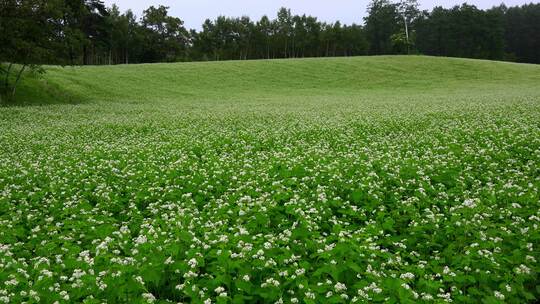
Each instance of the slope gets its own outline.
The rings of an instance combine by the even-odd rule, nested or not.
[[[145,101],[206,99],[211,100],[244,97],[338,95],[360,95],[398,92],[403,93],[412,92],[417,93],[443,89],[445,91],[475,89],[489,91],[502,85],[507,88],[518,87],[530,87],[535,83],[540,83],[540,66],[489,61],[418,56],[383,56],[371,57],[280,60],[271,60],[153,64],[116,66],[67,67],[49,67],[45,79],[60,90],[85,100],[98,101]]]

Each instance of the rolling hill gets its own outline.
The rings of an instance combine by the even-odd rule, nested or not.
[[[539,65],[517,64],[491,61],[419,56],[378,56],[372,57],[332,58],[314,59],[208,62],[106,66],[68,67],[48,67],[45,79],[55,88],[54,92],[66,92],[76,100],[102,101],[187,100],[195,99],[212,100],[239,97],[256,97],[318,95],[365,95],[397,92],[404,93],[415,93],[435,90],[452,91],[474,90],[487,91],[503,86],[507,88],[528,88],[540,82]],[[35,90],[43,90],[35,82],[26,83],[21,99],[28,101],[43,93]]]

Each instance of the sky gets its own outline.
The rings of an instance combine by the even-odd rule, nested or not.
[[[281,7],[290,8],[293,14],[305,14],[317,17],[322,21],[331,22],[340,21],[346,24],[363,24],[362,18],[366,15],[366,10],[369,0],[241,0],[104,0],[108,7],[114,3],[119,6],[122,12],[130,8],[139,18],[143,10],[152,5],[156,6],[163,5],[170,7],[169,15],[181,18],[185,23],[186,28],[199,29],[206,18],[214,19],[221,15],[237,17],[246,15],[255,20],[266,14],[271,17],[275,17],[277,10]],[[503,2],[508,6],[520,5],[532,2],[528,0],[440,0],[418,0],[421,9],[430,9],[436,6],[450,7],[465,2],[483,9],[498,5]]]

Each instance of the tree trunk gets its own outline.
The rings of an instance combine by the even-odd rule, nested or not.
[[[292,41],[291,52],[292,54],[291,58],[295,58],[296,57],[295,42],[295,35],[293,35]]]
[[[324,57],[328,57],[329,55],[329,51],[330,45],[329,47],[330,42],[328,41],[327,40],[326,52],[326,56]]]
[[[405,28],[406,37],[407,47],[407,54],[410,55],[410,49],[409,45],[410,47],[409,40],[409,32],[408,27],[407,20],[405,16],[403,16]]]
[[[13,63],[10,63],[6,72],[5,83],[4,82],[6,92],[6,94],[9,88],[9,78],[11,70],[13,66]]]
[[[69,49],[70,66],[71,64],[73,67],[74,63],[74,53],[73,48],[70,44]]]
[[[83,47],[83,65],[87,65],[87,60],[88,62],[87,58],[88,54],[87,53],[87,47],[85,44]]]
[[[26,64],[25,66],[24,64],[19,72],[13,88],[12,93],[12,97],[14,97],[16,92],[16,88],[17,88],[19,82],[22,75],[22,74],[26,68]]]

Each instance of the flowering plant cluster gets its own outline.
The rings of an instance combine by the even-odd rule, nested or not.
[[[540,217],[540,105],[537,98],[497,98],[487,93],[472,101],[464,95],[445,98],[363,98],[334,97],[331,102],[321,98],[290,98],[287,102],[269,101],[185,104],[177,103],[89,104],[1,109],[0,146],[0,303],[468,303],[531,303],[539,299]]]

